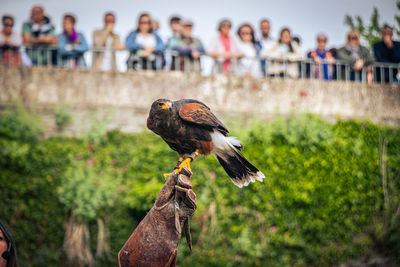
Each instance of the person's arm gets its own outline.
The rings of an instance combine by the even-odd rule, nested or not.
[[[43,43],[51,45],[56,45],[57,43],[57,38],[55,34],[55,29],[53,25],[51,29],[49,32],[46,36],[42,37],[42,39]]]
[[[17,48],[21,46],[22,44],[22,40],[21,35],[13,33],[12,33],[10,37],[7,40],[3,39],[4,43],[2,45],[4,44],[9,46]]]
[[[153,51],[156,53],[161,53],[165,50],[165,46],[161,38],[155,33],[154,34],[154,35],[156,39],[156,45]]]
[[[79,33],[78,34],[78,39],[80,43],[78,44],[74,44],[73,50],[79,53],[83,53],[89,50],[89,48],[85,38],[83,34]]]
[[[213,39],[209,45],[207,54],[208,56],[216,58],[221,56],[222,55],[218,53],[218,42],[217,44],[218,40],[217,39]]]
[[[171,50],[178,52],[179,55],[182,56],[188,56],[191,54],[192,50],[190,47],[182,47],[181,44],[180,39],[176,37],[172,37],[169,41],[168,44],[168,48]]]
[[[260,55],[261,55],[261,58],[274,60],[281,59],[282,56],[279,50],[276,46],[277,46],[277,43],[272,43],[262,48]]]
[[[118,50],[124,50],[125,48],[124,44],[121,43],[120,38],[118,34],[114,34],[113,38],[114,40],[114,44],[113,49]]]
[[[368,66],[374,63],[375,62],[375,58],[374,57],[368,48],[362,46],[359,48],[363,50],[359,52],[363,54],[362,60],[363,59],[364,61],[364,66]]]
[[[168,39],[167,48],[171,50],[174,50],[179,47],[180,43],[178,38],[174,36]]]
[[[134,52],[140,49],[143,49],[143,46],[140,44],[136,43],[136,32],[131,32],[126,39],[126,48],[132,52]]]
[[[22,32],[22,38],[23,44],[27,45],[31,44],[31,32],[30,25],[28,23],[24,23],[23,25]]]
[[[385,61],[382,62],[395,63],[400,63],[400,42],[394,41],[392,41],[392,47],[388,49],[389,54],[389,58]]]
[[[110,33],[105,30],[95,30],[93,33],[93,46],[96,47],[105,47],[107,39]]]
[[[337,57],[338,59],[344,61],[344,62],[353,66],[356,61],[357,60],[352,57],[351,57],[350,53],[343,47],[338,50]]]
[[[68,43],[65,35],[63,34],[58,35],[57,46],[61,54],[61,55],[66,56],[71,56],[75,55],[75,52],[73,50],[73,45]]]
[[[296,44],[292,42],[292,44],[293,52],[289,52],[284,58],[292,62],[300,61],[305,59],[305,54],[300,47]]]
[[[52,45],[56,45],[57,43],[57,37],[55,36],[55,32],[54,27],[51,28],[46,36],[35,38],[32,37],[31,32],[30,25],[27,23],[26,22],[23,26],[23,43],[28,45],[43,44]]]
[[[205,54],[205,52],[206,52],[204,47],[201,41],[199,40],[201,39],[196,39],[197,49],[197,51],[201,54]]]

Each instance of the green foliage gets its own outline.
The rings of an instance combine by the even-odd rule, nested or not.
[[[385,22],[380,25],[379,20],[380,18],[378,8],[374,7],[370,18],[369,25],[365,26],[364,22],[361,16],[357,15],[353,17],[348,14],[345,15],[344,20],[344,24],[348,26],[351,30],[357,30],[362,38],[367,42],[370,48],[372,48],[373,44],[381,40],[381,33],[384,25],[389,23]],[[398,26],[394,26],[394,32],[400,36],[400,16],[396,15],[394,18]],[[400,12],[400,0],[396,0],[396,6]]]
[[[95,159],[90,159],[85,162],[73,160],[71,164],[66,171],[65,176],[61,181],[61,185],[57,190],[60,202],[69,210],[70,210],[73,216],[84,222],[88,222],[97,218],[100,217],[101,213],[109,210],[114,204],[119,191],[120,179],[120,174],[107,168],[97,168],[93,166]]]
[[[55,120],[58,132],[59,131],[63,131],[67,125],[71,122],[72,118],[72,117],[67,111],[65,107],[55,111]]]
[[[270,122],[254,121],[248,128],[236,127],[231,130],[245,144],[244,155],[265,173],[266,178],[263,183],[256,182],[241,190],[232,184],[222,168],[213,157],[199,157],[193,164],[193,187],[197,195],[198,207],[192,219],[193,252],[189,252],[185,240],[180,243],[178,262],[179,266],[318,266],[337,265],[346,260],[368,257],[375,253],[400,261],[400,237],[397,211],[400,204],[400,131],[366,122],[338,121],[335,125],[322,121],[318,116],[304,115],[291,118],[283,118]],[[0,202],[5,204],[0,211],[0,216],[9,223],[15,237],[22,266],[62,266],[64,262],[62,247],[64,229],[63,224],[72,214],[89,225],[92,236],[96,236],[97,229],[96,218],[103,218],[110,235],[111,252],[108,258],[96,262],[96,266],[115,266],[117,254],[137,224],[151,207],[164,181],[163,173],[172,171],[178,156],[157,136],[149,132],[126,134],[116,130],[103,134],[102,126],[81,138],[54,137],[40,141],[36,137],[31,143],[20,133],[15,132],[12,139],[7,135],[0,135]],[[0,133],[7,132],[8,126],[0,121]],[[388,182],[383,186],[383,172]],[[382,162],[383,146],[386,157]],[[20,125],[15,129],[26,129]],[[96,248],[93,239],[92,250]]]
[[[41,132],[39,126],[39,119],[35,116],[31,114],[25,109],[20,106],[16,106],[15,108],[6,109],[0,113],[0,137],[9,139],[14,140],[18,140],[24,142],[33,142],[37,141],[39,137]]]

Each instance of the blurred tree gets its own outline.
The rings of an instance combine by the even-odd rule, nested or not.
[[[387,24],[393,27],[396,34],[400,37],[400,16],[395,14],[394,18],[397,24],[398,25],[390,25],[389,23],[385,22],[381,24],[379,22],[380,15],[378,9],[374,6],[370,19],[369,25],[365,25],[363,20],[360,15],[355,15],[354,18],[348,14],[346,14],[344,20],[344,24],[348,26],[353,30],[357,30],[362,38],[367,42],[370,48],[372,48],[373,44],[381,39],[381,32],[384,25]],[[400,0],[396,0],[396,7],[400,12]]]

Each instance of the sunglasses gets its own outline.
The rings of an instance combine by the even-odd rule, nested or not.
[[[354,36],[352,36],[348,38],[350,39],[348,40],[354,41],[358,40],[358,37]]]

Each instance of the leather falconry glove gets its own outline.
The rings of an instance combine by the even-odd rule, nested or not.
[[[189,218],[195,211],[197,207],[195,194],[192,190],[192,184],[190,178],[192,174],[185,166],[180,173],[172,172],[159,193],[156,201],[154,205],[143,220],[139,224],[120,251],[118,255],[119,267],[138,266],[175,266],[177,258],[177,248],[183,231],[190,249],[192,246],[190,232]]]

